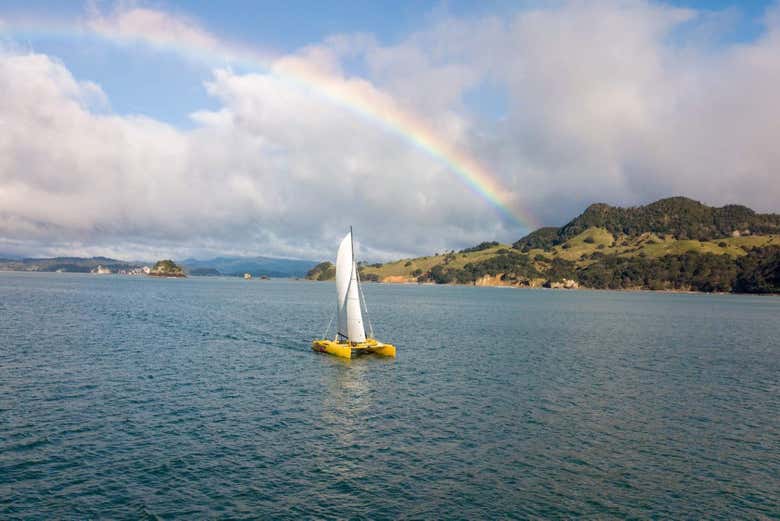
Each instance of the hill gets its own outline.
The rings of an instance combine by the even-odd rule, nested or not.
[[[78,257],[56,257],[53,258],[0,259],[0,271],[21,271],[89,273],[101,266],[110,270],[115,273],[120,272],[125,272],[141,268],[144,264],[137,262],[129,262],[103,257],[82,258]]]
[[[221,273],[217,270],[213,268],[192,268],[188,270],[189,275],[194,276],[221,276]]]
[[[312,280],[317,280],[322,281],[335,279],[335,265],[329,261],[325,261],[317,265],[307,272],[306,278]]]
[[[149,276],[158,277],[186,277],[184,270],[174,262],[168,259],[164,259],[156,262],[149,273]]]
[[[243,276],[244,272],[256,277],[268,276],[281,278],[294,277],[304,277],[309,269],[315,266],[316,262],[301,260],[264,257],[218,257],[209,260],[187,259],[178,263],[186,273],[196,276]],[[134,273],[150,263],[126,261],[102,257],[83,258],[79,257],[57,257],[53,258],[0,258],[0,271],[28,271],[89,273],[101,266],[115,273]]]
[[[202,270],[214,270],[220,274],[231,276],[241,276],[245,273],[249,273],[254,277],[264,276],[281,278],[304,277],[309,270],[315,266],[316,262],[303,260],[265,257],[260,256],[256,257],[219,257],[207,260],[187,259],[180,263],[192,274],[206,273]],[[213,271],[209,271],[208,274],[214,274]]]
[[[757,234],[780,234],[780,214],[758,214],[751,209],[740,205],[728,205],[720,208],[707,206],[697,201],[683,197],[673,197],[660,200],[645,206],[626,208],[615,207],[601,203],[592,204],[579,216],[560,228],[542,228],[517,241],[513,246],[519,249],[543,248],[560,244],[580,234],[590,228],[602,228],[614,235],[637,236],[647,232],[668,235],[680,240],[711,240],[723,237]]]
[[[745,206],[733,205],[716,208],[682,197],[674,197],[636,208],[621,208],[595,203],[564,226],[540,228],[510,245],[487,242],[462,251],[371,265],[360,264],[361,279],[385,282],[421,282],[489,285],[589,287],[593,288],[755,292],[780,293],[780,214],[758,214]]]

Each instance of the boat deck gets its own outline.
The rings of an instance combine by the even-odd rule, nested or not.
[[[383,343],[373,339],[368,339],[364,342],[357,343],[347,342],[338,342],[326,339],[312,341],[312,350],[344,358],[353,358],[360,355],[372,353],[382,356],[395,357],[396,351],[395,346]]]

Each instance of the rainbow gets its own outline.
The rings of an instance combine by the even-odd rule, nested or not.
[[[251,70],[260,70],[289,85],[312,92],[332,103],[369,121],[408,143],[443,165],[473,192],[493,206],[508,223],[532,230],[539,226],[532,214],[522,209],[491,172],[463,148],[456,146],[440,136],[420,117],[400,107],[395,100],[360,81],[341,78],[319,70],[303,60],[288,57],[280,59],[276,56],[259,50],[222,41],[197,26],[175,21],[160,11],[138,8],[114,14],[116,19],[105,18],[99,15],[87,20],[79,20],[68,23],[56,22],[25,21],[20,23],[0,25],[0,34],[20,37],[41,36],[70,38],[77,37],[95,37],[116,45],[144,44],[194,60],[211,64],[236,65]],[[118,19],[132,15],[148,18],[135,24]]]

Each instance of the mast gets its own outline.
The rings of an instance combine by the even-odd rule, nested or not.
[[[350,225],[349,230],[351,247],[352,259],[353,263],[355,263],[355,259],[354,238],[352,226],[352,225]]]
[[[365,308],[365,297],[363,296],[362,287],[360,283],[359,272],[356,262],[355,250],[354,245],[354,236],[353,232],[352,225],[350,225],[350,236],[353,268],[355,276],[355,280],[357,285],[358,291],[358,298],[359,300],[358,307],[360,310],[360,300],[362,300],[364,310]],[[370,318],[369,321],[369,327],[372,337],[373,335],[373,329],[370,323]],[[363,336],[366,337],[365,328],[365,324],[361,324],[363,328]],[[367,319],[368,317],[366,308],[366,310]]]

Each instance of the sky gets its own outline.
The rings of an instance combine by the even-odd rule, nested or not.
[[[58,2],[6,0],[0,8],[0,255],[103,255],[128,259],[261,255],[319,260],[333,257],[338,240],[352,224],[363,260],[379,261],[467,247],[489,239],[511,243],[539,226],[564,224],[595,201],[628,207],[679,194],[713,205],[741,203],[763,212],[780,212],[780,3],[773,1],[447,1],[305,2],[115,1]]]

